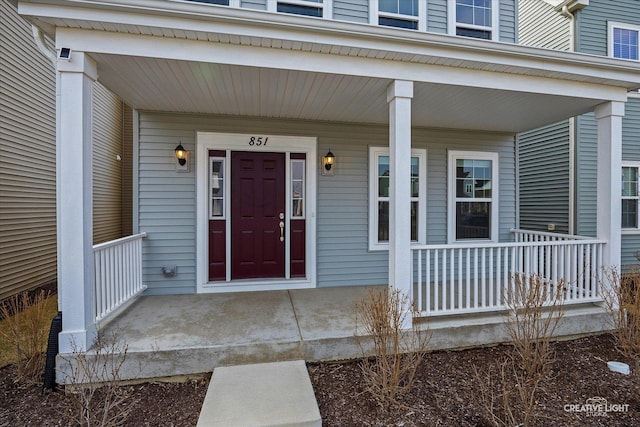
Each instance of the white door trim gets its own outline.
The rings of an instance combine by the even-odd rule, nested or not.
[[[196,268],[197,292],[201,293],[312,288],[316,287],[316,205],[317,183],[317,138],[263,134],[247,134],[196,132]],[[225,206],[227,222],[227,257],[226,261],[227,271],[225,282],[209,282],[208,277],[208,186],[208,150],[223,150],[227,152],[227,176],[230,177],[231,151],[282,152],[286,154],[286,204],[287,236],[289,231],[288,223],[291,213],[289,189],[289,152],[306,153],[306,187],[307,191],[306,206],[306,236],[305,251],[306,279],[281,279],[231,280],[230,269],[230,224],[231,218],[229,201]],[[287,241],[285,267],[288,277],[290,257],[289,238]],[[268,143],[257,145],[258,138]],[[228,186],[225,193],[231,197],[230,189]],[[229,183],[230,179],[224,180]]]

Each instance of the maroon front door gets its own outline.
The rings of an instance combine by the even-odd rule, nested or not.
[[[232,152],[231,205],[231,279],[274,278],[285,276],[285,184],[285,153],[244,152]]]

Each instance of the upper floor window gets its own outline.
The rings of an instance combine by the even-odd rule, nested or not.
[[[487,152],[450,151],[448,172],[449,180],[448,188],[449,212],[449,222],[448,238],[450,243],[468,240],[485,240],[498,241],[498,154]]]
[[[497,20],[499,5],[497,0],[450,0],[449,9],[450,34],[455,34],[461,36],[492,40],[496,40],[498,19]]]
[[[609,32],[608,36],[609,42],[609,56],[616,58],[634,60],[639,60],[640,56],[639,46],[640,26],[635,25],[610,22],[609,25]]]
[[[378,0],[378,23],[379,25],[396,27],[417,30],[419,26],[419,0]]]
[[[277,0],[277,12],[293,14],[316,17],[323,17],[324,11],[324,0]]]
[[[640,162],[626,163],[625,161],[622,168],[622,218],[621,227],[624,229],[640,229]]]

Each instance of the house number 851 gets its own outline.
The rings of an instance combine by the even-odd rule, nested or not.
[[[249,146],[265,146],[267,145],[268,137],[259,137],[251,136],[249,142]]]

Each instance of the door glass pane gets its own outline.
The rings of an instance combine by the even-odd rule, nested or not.
[[[290,185],[291,197],[291,214],[292,218],[299,218],[304,217],[305,181],[305,160],[293,159],[291,162],[291,181]]]
[[[491,234],[490,226],[491,210],[491,202],[456,202],[456,239],[469,239],[490,238]]]
[[[224,216],[224,185],[225,175],[224,164],[225,160],[218,158],[210,158],[210,217],[212,218],[216,217],[219,218]]]
[[[389,242],[389,202],[385,201],[380,201],[378,204],[378,242]]]

